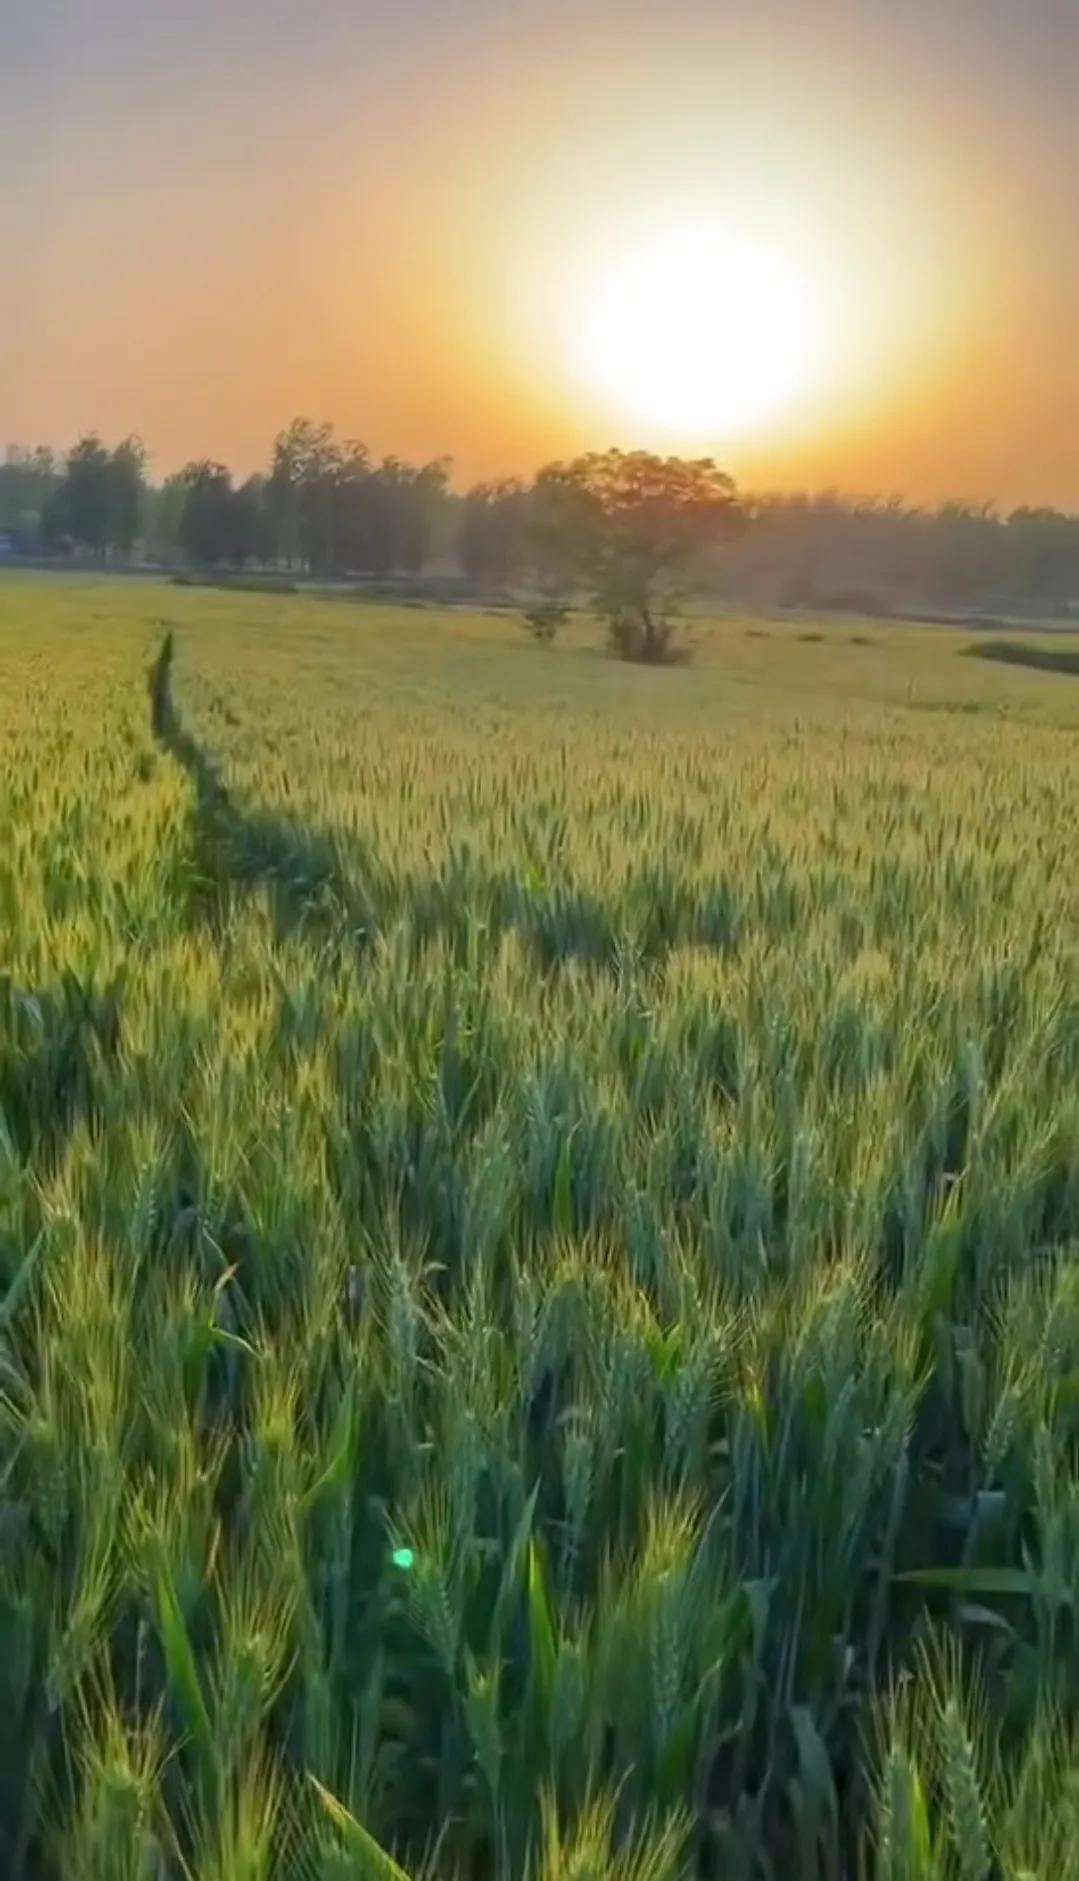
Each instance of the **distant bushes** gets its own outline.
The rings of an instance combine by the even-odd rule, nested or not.
[[[974,644],[966,649],[968,656],[980,659],[1079,676],[1079,647],[1048,648],[1034,643],[1029,644],[1002,640]]]
[[[860,615],[874,616],[886,611],[884,598],[876,588],[855,585],[832,588],[824,587],[819,589],[794,582],[788,585],[780,604],[791,609],[809,608],[822,613],[852,613]]]
[[[185,587],[208,587],[267,593],[295,594],[298,590],[296,581],[274,574],[213,572],[201,573],[183,571],[173,575],[172,580],[174,585]]]
[[[550,644],[558,631],[568,620],[570,610],[568,605],[557,600],[545,599],[538,602],[522,615],[522,623],[532,637],[543,644]]]

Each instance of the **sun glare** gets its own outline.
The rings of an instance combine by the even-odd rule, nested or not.
[[[593,292],[584,314],[582,362],[588,378],[637,419],[686,438],[736,434],[755,428],[783,409],[808,381],[812,360],[812,310],[806,284],[780,254],[718,232],[675,233],[640,250],[628,263],[614,269]]]

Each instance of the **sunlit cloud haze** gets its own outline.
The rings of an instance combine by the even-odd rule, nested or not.
[[[615,441],[712,452],[747,485],[807,484],[1079,505],[1079,3],[1069,0],[646,0],[394,0],[183,0],[6,0],[0,8],[0,424],[5,439],[63,444],[84,428],[144,436],[159,475],[195,454],[219,456],[242,473],[265,461],[274,431],[297,412],[328,417],[378,450],[454,455],[458,478],[530,469],[547,456]],[[804,329],[793,368],[749,403],[703,379],[699,416],[658,359],[639,397],[605,365],[596,323],[638,263],[678,236],[764,257],[731,346],[763,309],[781,336],[788,293]],[[712,285],[739,297],[737,264]],[[677,287],[655,291],[677,321]],[[687,318],[699,283],[685,282]]]

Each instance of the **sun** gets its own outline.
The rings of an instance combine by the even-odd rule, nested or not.
[[[604,278],[587,301],[581,331],[581,362],[588,379],[641,422],[684,437],[723,437],[752,430],[781,412],[808,382],[812,360],[812,312],[807,285],[783,255],[736,237],[708,230],[673,233],[643,248]]]

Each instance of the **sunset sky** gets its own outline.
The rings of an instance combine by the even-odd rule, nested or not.
[[[0,441],[68,443],[83,429],[144,436],[159,476],[196,454],[218,456],[243,473],[265,462],[274,432],[296,413],[328,418],[378,451],[454,456],[457,480],[533,468],[547,457],[610,442],[712,453],[748,487],[800,484],[1079,506],[1079,0],[378,0],[0,0]],[[678,340],[698,279],[676,259],[661,310],[677,331],[637,399],[613,370],[621,305],[641,288],[640,257],[668,257],[681,238],[732,245],[733,335],[759,333],[764,377],[793,333],[798,366],[754,409],[668,394],[663,366],[696,359]],[[744,273],[738,255],[760,252],[767,265]]]

